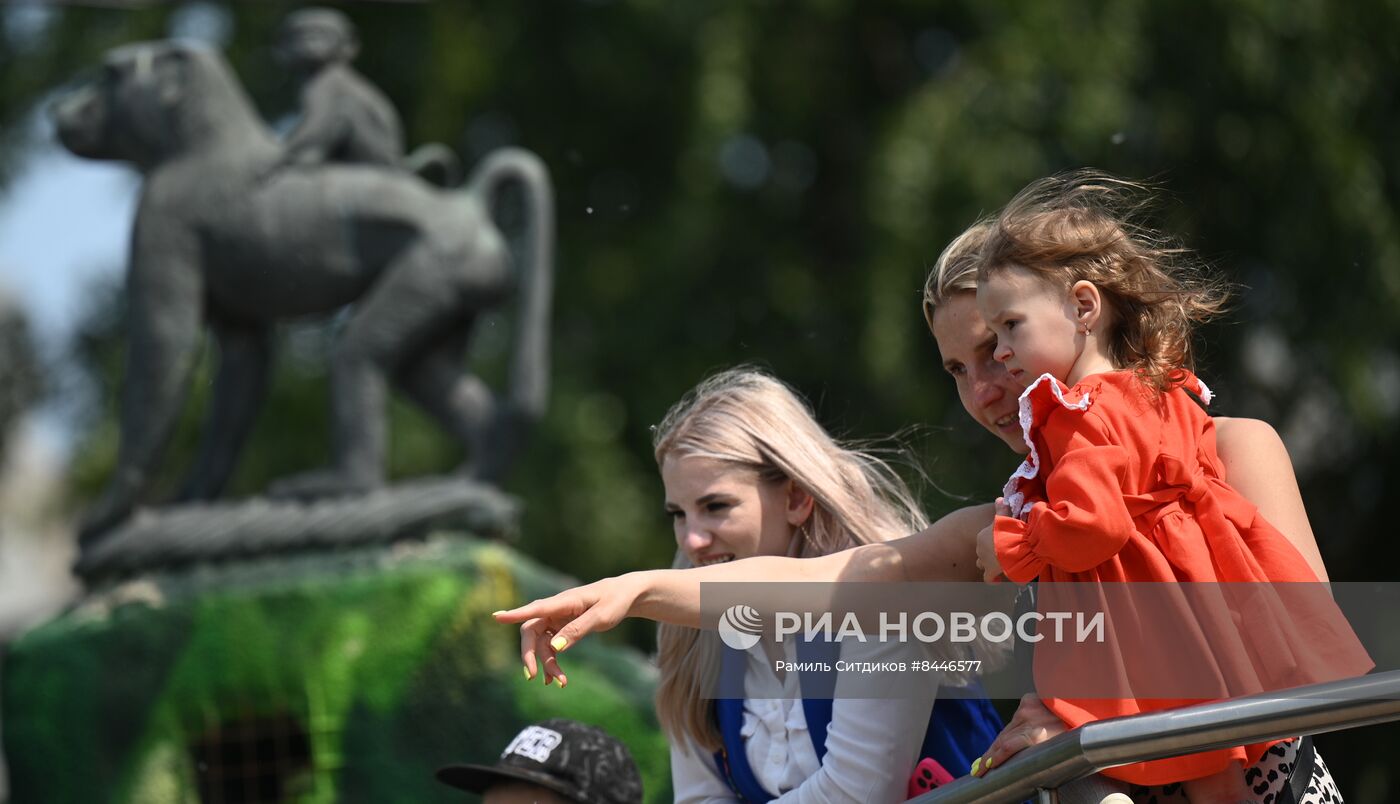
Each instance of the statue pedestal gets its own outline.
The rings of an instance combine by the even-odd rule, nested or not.
[[[571,717],[605,727],[632,748],[651,800],[670,800],[667,746],[656,726],[651,699],[656,672],[641,655],[591,639],[569,653],[570,686],[566,691],[523,681],[517,629],[493,623],[488,612],[559,590],[572,582],[496,543],[477,540],[458,529],[391,544],[366,543],[334,552],[306,551],[194,563],[113,582],[65,615],[24,635],[7,648],[3,676],[4,747],[13,801],[197,802],[259,800],[330,801],[459,801],[461,794],[434,781],[434,769],[453,762],[491,762],[524,723],[553,716]]]
[[[410,480],[360,495],[309,502],[269,498],[180,505],[139,510],[132,518],[83,552],[74,568],[91,588],[101,589],[134,575],[180,573],[190,567],[217,565],[253,557],[322,554],[329,549],[388,544],[420,538],[434,529],[454,528],[488,539],[513,534],[519,515],[518,501],[491,485],[449,476]]]

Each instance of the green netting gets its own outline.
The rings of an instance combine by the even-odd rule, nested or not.
[[[272,799],[306,802],[461,801],[461,796],[434,781],[433,769],[452,762],[490,761],[525,722],[566,715],[603,726],[629,744],[638,760],[650,800],[668,800],[670,795],[666,748],[649,702],[655,673],[638,654],[589,640],[570,653],[571,684],[567,690],[525,683],[520,674],[516,630],[493,624],[488,612],[560,588],[564,580],[501,547],[460,539],[440,539],[428,549],[353,569],[311,565],[293,573],[271,571],[263,582],[220,582],[215,573],[198,595],[170,594],[164,602],[129,604],[95,614],[75,611],[25,635],[9,649],[4,674],[5,749],[14,801],[70,802],[115,801],[135,804]],[[188,576],[164,589],[189,589]]]

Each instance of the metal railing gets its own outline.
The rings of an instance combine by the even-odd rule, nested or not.
[[[1093,722],[1018,753],[993,772],[979,778],[967,776],[911,800],[925,804],[1018,802],[1039,796],[1041,801],[1055,801],[1053,791],[1063,785],[1109,767],[1232,746],[1357,727],[1400,720],[1400,671],[1391,671],[1346,680],[1307,686],[1142,715]]]

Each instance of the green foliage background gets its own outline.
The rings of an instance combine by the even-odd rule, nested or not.
[[[805,393],[834,432],[863,438],[919,425],[908,441],[933,482],[924,495],[931,515],[992,495],[1015,461],[963,416],[917,309],[923,273],[947,240],[1036,176],[1088,165],[1162,184],[1162,222],[1246,288],[1231,318],[1206,330],[1204,378],[1221,393],[1217,413],[1263,417],[1283,432],[1295,459],[1316,532],[1334,578],[1385,580],[1399,553],[1383,503],[1397,479],[1397,423],[1400,419],[1400,148],[1400,5],[1390,0],[1207,1],[1186,5],[1133,0],[864,2],[833,0],[694,3],[620,0],[494,2],[347,3],[364,39],[358,67],[399,104],[411,144],[445,141],[471,162],[491,147],[512,142],[536,150],[553,169],[560,213],[552,407],[508,486],[528,501],[522,548],[584,579],[668,562],[672,551],[649,447],[649,425],[706,372],[747,361],[766,365]],[[179,4],[132,10],[61,8],[26,46],[0,48],[0,119],[10,131],[31,104],[117,43],[163,35]],[[239,493],[324,460],[324,329],[290,330],[271,401],[235,483]],[[293,108],[295,98],[267,53],[276,24],[293,3],[231,3],[230,59],[269,118]],[[107,389],[73,474],[76,493],[89,494],[109,470],[115,446],[110,400],[120,369],[113,315],[95,315],[83,353]],[[1324,738],[1324,751],[1354,800],[1383,800],[1396,772],[1361,732]],[[451,467],[459,458],[415,411],[395,406],[393,472],[403,476]],[[496,378],[506,344],[485,327],[474,364]],[[205,383],[200,382],[174,456],[188,458]],[[728,178],[723,166],[747,161],[764,169]],[[13,169],[18,145],[10,134],[0,169]]]
[[[310,764],[286,782],[287,800],[302,802],[459,802],[464,796],[434,780],[434,770],[447,764],[491,761],[525,723],[565,716],[601,726],[630,746],[651,802],[670,801],[668,750],[650,705],[657,672],[636,651],[620,651],[590,640],[571,653],[569,692],[521,680],[517,635],[492,623],[488,613],[522,598],[554,593],[568,580],[508,550],[457,536],[347,567],[331,562],[264,562],[225,576],[205,568],[198,584],[170,585],[157,600],[74,612],[30,632],[9,648],[4,689],[5,745],[13,801],[80,802],[100,800],[144,804],[198,802],[194,745],[206,739],[235,746],[222,761],[235,778],[271,761],[266,754],[291,754],[292,738],[254,752],[249,726],[256,718],[289,717],[299,723],[309,743]]]

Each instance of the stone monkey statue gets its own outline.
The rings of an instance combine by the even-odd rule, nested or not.
[[[119,453],[113,479],[87,516],[80,535],[86,545],[129,515],[144,494],[178,419],[204,326],[217,338],[219,365],[203,440],[180,499],[208,499],[220,493],[254,421],[267,379],[273,325],[283,319],[352,309],[332,351],[332,458],[329,468],[283,481],[274,490],[301,497],[354,493],[383,484],[387,388],[392,382],[467,448],[476,477],[499,479],[519,445],[525,426],[542,414],[548,383],[548,321],[552,282],[553,203],[545,167],[530,153],[510,148],[489,154],[461,190],[442,191],[407,173],[351,163],[269,173],[285,151],[257,114],[221,55],[209,49],[174,41],[129,45],[109,52],[100,79],[58,101],[52,111],[62,144],[80,157],[132,161],[144,174],[127,276],[128,359],[122,392]],[[464,349],[482,311],[516,299],[516,331],[507,393],[498,396],[464,368]],[[512,249],[491,218],[490,201],[506,181],[521,185],[526,208],[520,254]]]
[[[403,168],[426,176],[445,187],[460,182],[460,165],[454,155],[442,145],[427,144],[405,159],[402,126],[398,113],[387,97],[351,66],[360,49],[355,27],[343,13],[334,9],[313,7],[295,11],[282,22],[275,50],[278,59],[301,80],[302,118],[285,139],[285,153],[274,170],[290,165],[311,165],[327,162],[376,164]]]
[[[281,26],[275,51],[280,61],[300,78],[303,117],[286,139],[284,161],[289,164],[313,164],[328,161],[398,166],[403,154],[403,135],[399,117],[390,100],[351,66],[360,46],[352,24],[340,11],[324,8],[306,8],[290,14]]]

